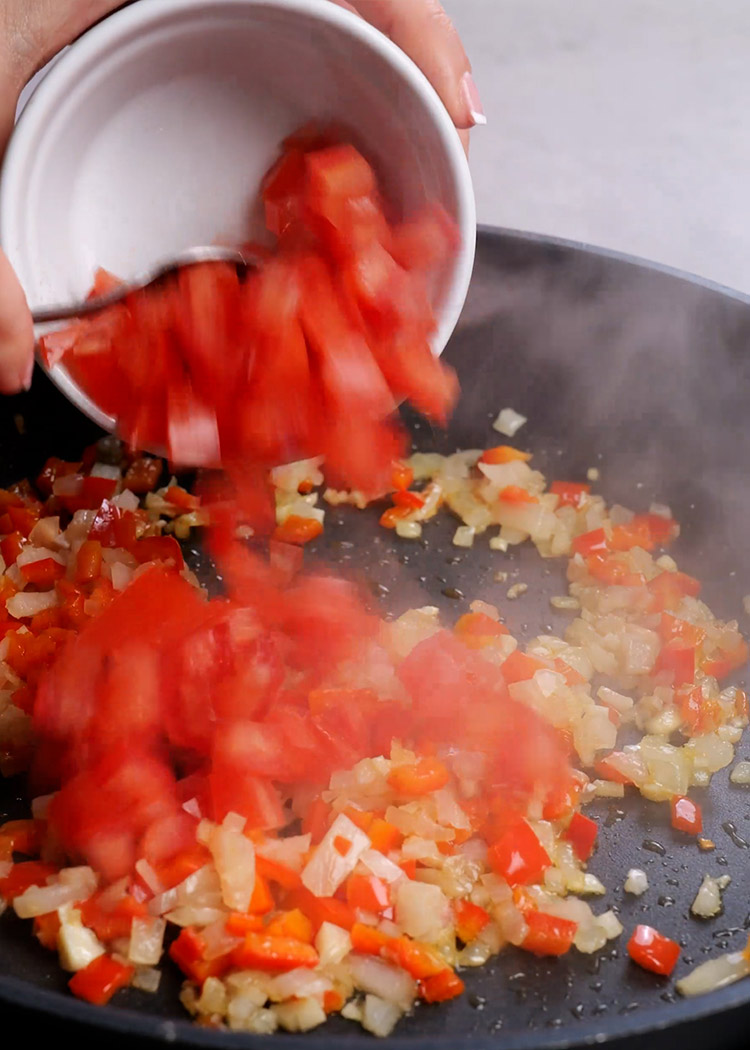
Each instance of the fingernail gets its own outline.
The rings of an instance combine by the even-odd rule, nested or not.
[[[472,75],[470,72],[466,72],[463,77],[461,83],[461,88],[464,99],[474,125],[486,125],[487,121],[476,84]]]
[[[24,391],[28,391],[31,386],[34,367],[34,358],[31,357],[24,369],[21,371],[20,380],[21,386]]]

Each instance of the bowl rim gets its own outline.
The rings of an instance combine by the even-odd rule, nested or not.
[[[183,13],[215,7],[268,8],[319,20],[361,41],[392,67],[421,100],[428,111],[444,153],[456,202],[456,218],[461,234],[461,246],[455,260],[445,300],[431,344],[435,354],[441,354],[458,321],[467,294],[473,268],[476,243],[476,207],[469,165],[455,127],[436,90],[412,59],[393,42],[358,15],[329,0],[160,0],[159,5],[135,1],[99,21],[52,60],[22,109],[10,139],[0,171],[0,241],[13,265],[13,245],[22,240],[25,209],[18,206],[24,197],[28,174],[33,169],[35,149],[60,98],[86,68],[113,48],[135,34]],[[61,364],[48,368],[37,354],[39,364],[62,392],[104,430],[116,430],[116,419],[101,410],[83,391]]]

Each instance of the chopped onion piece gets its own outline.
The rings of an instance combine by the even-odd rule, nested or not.
[[[58,596],[55,590],[38,592],[19,592],[6,600],[6,610],[11,617],[18,619],[32,617],[43,611],[56,607],[58,603]]]
[[[157,992],[160,984],[161,976],[161,970],[150,966],[137,966],[131,984],[134,988],[153,994]]]
[[[146,885],[151,891],[155,895],[161,894],[165,889],[164,885],[154,869],[151,865],[145,858],[140,858],[135,865],[135,869]]]
[[[371,873],[389,883],[397,882],[406,877],[404,871],[396,864],[379,851],[368,849],[362,853],[360,859],[361,863],[365,865]]]
[[[326,1022],[326,1014],[320,1001],[316,998],[307,997],[293,1000],[287,1003],[280,1004],[274,1007],[274,1012],[281,1028],[290,1032],[306,1032]]]
[[[315,895],[323,897],[332,896],[347,877],[354,869],[361,856],[370,846],[370,841],[367,835],[343,814],[339,814],[316,849],[314,854],[303,870],[301,876],[303,884]],[[350,845],[344,854],[337,848],[337,839],[339,846],[343,840]]]
[[[397,1004],[385,1000],[373,994],[367,994],[365,998],[362,1011],[361,1022],[363,1028],[378,1037],[387,1037],[392,1032],[403,1012]]]
[[[321,967],[339,964],[350,952],[352,947],[351,938],[347,930],[326,921],[322,923],[315,939],[315,947],[318,953]]]
[[[223,903],[230,909],[243,912],[248,910],[255,884],[255,852],[253,844],[236,826],[236,818],[234,824],[230,823],[214,828],[208,844],[219,876]],[[244,828],[244,818],[239,818]]]
[[[417,882],[406,879],[399,882],[395,889],[395,921],[408,935],[416,940],[433,943],[439,940],[444,930],[451,924],[451,912],[448,900],[440,887],[429,883]]]
[[[731,876],[723,875],[716,878],[706,875],[703,880],[690,909],[692,914],[701,918],[711,918],[721,913],[723,907],[721,893],[731,882]]]
[[[166,921],[162,918],[147,916],[149,917],[136,917],[132,920],[128,958],[132,963],[147,966],[154,966],[159,963],[163,949],[163,941],[166,928]]]
[[[350,973],[357,987],[367,993],[372,993],[389,1002],[395,1003],[407,1010],[415,1000],[417,989],[416,983],[406,971],[371,955],[360,955],[355,953],[349,956],[348,962]]]
[[[730,774],[730,781],[735,784],[740,785],[750,785],[750,761],[740,761],[732,770]]]
[[[457,527],[452,540],[453,545],[464,548],[471,548],[474,542],[475,530],[472,526],[466,525]]]
[[[642,895],[648,888],[648,879],[646,874],[642,869],[633,868],[628,871],[624,886],[625,892],[638,896]]]
[[[750,957],[742,951],[726,954],[710,960],[696,967],[690,974],[676,982],[677,991],[686,998],[707,993],[732,984],[750,974]]]
[[[507,437],[512,438],[524,425],[528,419],[509,407],[502,409],[493,424],[493,429]]]

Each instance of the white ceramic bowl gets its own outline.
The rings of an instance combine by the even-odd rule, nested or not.
[[[221,238],[242,239],[263,226],[254,194],[283,137],[310,119],[335,120],[355,129],[366,154],[377,164],[389,202],[408,213],[427,200],[439,200],[461,228],[462,248],[435,282],[434,303],[439,323],[432,349],[441,353],[458,319],[469,284],[475,248],[475,209],[469,170],[456,132],[434,89],[407,56],[367,23],[327,0],[141,0],[111,15],[65,51],[38,85],[22,113],[8,149],[0,184],[0,242],[14,265],[32,307],[67,301],[85,294],[99,265],[127,278],[175,251]],[[58,365],[51,377],[94,421],[111,430],[115,421],[100,411]]]

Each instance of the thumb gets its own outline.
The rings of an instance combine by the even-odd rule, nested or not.
[[[438,0],[348,0],[364,19],[388,36],[415,62],[435,88],[457,128],[466,129],[486,122],[478,92],[471,73],[471,67],[457,31]]]
[[[30,386],[34,360],[33,356],[34,340],[33,323],[23,290],[5,255],[0,250],[0,392],[7,394],[15,393]]]

